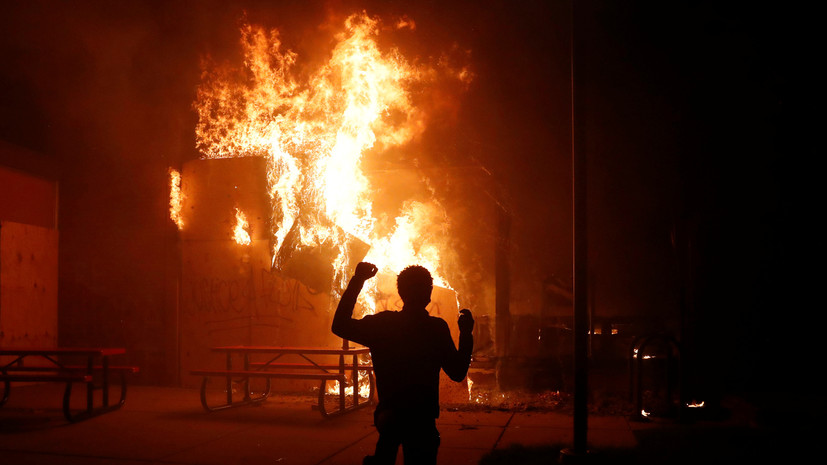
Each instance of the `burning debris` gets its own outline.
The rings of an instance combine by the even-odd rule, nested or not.
[[[306,245],[301,242],[299,223],[295,223],[285,237],[283,244],[273,258],[273,268],[288,276],[299,280],[317,291],[328,291],[333,284],[336,271],[333,266],[339,255],[340,249],[334,241],[326,241],[322,244]],[[348,262],[359,261],[366,255],[369,245],[356,238],[351,237],[346,242]],[[344,231],[338,230],[341,234],[345,235]]]

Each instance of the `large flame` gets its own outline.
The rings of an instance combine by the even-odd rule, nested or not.
[[[383,52],[377,44],[381,21],[364,13],[348,16],[326,63],[311,73],[297,66],[297,53],[283,49],[279,32],[248,24],[241,26],[244,67],[220,66],[206,59],[196,106],[198,112],[197,145],[205,158],[261,156],[266,158],[269,193],[273,206],[273,258],[285,247],[331,247],[339,251],[334,263],[336,287],[342,288],[353,265],[347,251],[351,242],[358,240],[371,246],[367,258],[385,273],[397,273],[407,265],[419,264],[429,268],[440,286],[451,287],[442,276],[440,247],[436,242],[439,228],[445,228],[445,214],[438,202],[407,201],[391,228],[378,228],[379,219],[374,216],[370,182],[360,166],[365,153],[381,153],[409,142],[424,132],[427,116],[421,106],[413,104],[411,88],[427,86],[437,74],[432,67],[408,62],[397,49]],[[397,28],[415,29],[413,22],[406,18],[395,23]],[[447,73],[454,79],[465,82],[469,75],[464,71]]]

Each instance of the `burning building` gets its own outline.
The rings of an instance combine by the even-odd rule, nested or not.
[[[395,275],[409,264],[421,264],[433,272],[436,287],[429,311],[447,320],[456,338],[458,309],[470,305],[477,313],[481,331],[490,332],[494,303],[489,300],[494,278],[481,273],[479,261],[493,259],[496,227],[481,225],[474,234],[489,239],[488,248],[464,257],[458,249],[467,236],[452,228],[452,215],[475,215],[479,221],[496,217],[498,207],[489,196],[468,194],[479,185],[484,172],[478,168],[417,167],[416,141],[426,129],[433,113],[456,103],[456,98],[435,95],[447,85],[461,90],[471,78],[471,71],[442,59],[434,63],[416,63],[394,48],[383,50],[378,43],[380,32],[415,29],[413,21],[401,19],[389,25],[364,13],[349,16],[339,26],[328,60],[314,67],[283,46],[279,32],[244,22],[240,31],[243,62],[219,63],[205,57],[196,107],[199,117],[196,133],[201,158],[170,170],[170,218],[179,230],[181,249],[180,299],[181,370],[185,384],[194,384],[185,373],[198,366],[217,363],[208,347],[225,344],[338,345],[329,329],[332,312],[357,262],[369,261],[378,265],[380,273],[360,301],[361,314],[402,307],[395,288]],[[450,174],[452,194],[463,190],[461,200],[445,200],[449,194],[438,190]],[[480,338],[483,350],[491,350],[491,335]]]

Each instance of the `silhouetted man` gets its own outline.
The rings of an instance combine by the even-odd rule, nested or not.
[[[358,264],[337,308],[331,330],[339,336],[370,348],[376,379],[379,402],[373,416],[379,435],[375,455],[366,457],[363,464],[393,465],[399,446],[403,446],[405,465],[435,464],[440,440],[434,421],[439,415],[439,373],[442,368],[452,380],[459,382],[465,378],[469,366],[473,344],[472,332],[474,321],[470,311],[464,308],[460,313],[458,323],[460,331],[459,350],[455,347],[446,322],[440,318],[430,316],[425,308],[430,301],[433,287],[433,280],[428,270],[420,266],[411,266],[403,270],[397,277],[398,292],[403,302],[403,311],[385,311],[356,320],[351,317],[356,301],[365,281],[376,275],[377,269],[373,264],[363,262]]]

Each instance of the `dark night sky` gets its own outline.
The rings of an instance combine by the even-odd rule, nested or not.
[[[816,161],[816,31],[812,12],[752,5],[703,6],[693,2],[584,2],[583,33],[589,197],[590,272],[596,289],[596,305],[606,314],[673,315],[677,313],[675,255],[691,237],[694,275],[689,287],[702,328],[697,336],[711,342],[700,351],[731,353],[710,375],[728,374],[735,385],[770,368],[787,370],[790,364],[778,355],[778,342],[802,351],[816,348],[800,331],[816,322],[810,290],[821,288],[804,265],[822,257],[823,239],[815,237]],[[104,278],[114,287],[142,283],[142,260],[162,259],[165,249],[153,241],[173,237],[165,221],[165,168],[194,158],[194,95],[201,53],[219,53],[236,40],[236,18],[246,8],[250,20],[290,32],[319,24],[329,10],[346,10],[366,2],[90,2],[4,2],[0,16],[0,138],[38,151],[58,166],[61,178],[61,278],[65,287],[110,273],[104,260],[85,257],[96,247],[78,244],[111,235],[124,239],[104,241],[122,262],[135,263],[135,269]],[[428,2],[378,2],[367,10],[380,15],[406,13],[418,22],[420,37],[412,46],[430,53],[451,40],[470,49],[477,78],[464,103],[440,163],[480,162],[493,173],[514,215],[515,296],[532,296],[544,274],[571,279],[570,225],[569,10],[568,2]],[[669,240],[675,224],[679,226],[677,248]],[[103,175],[105,184],[94,188],[90,178]],[[141,244],[159,249],[147,259]],[[307,38],[294,44],[298,49],[314,42]],[[91,211],[112,212],[99,221]],[[72,293],[62,286],[61,299]]]

